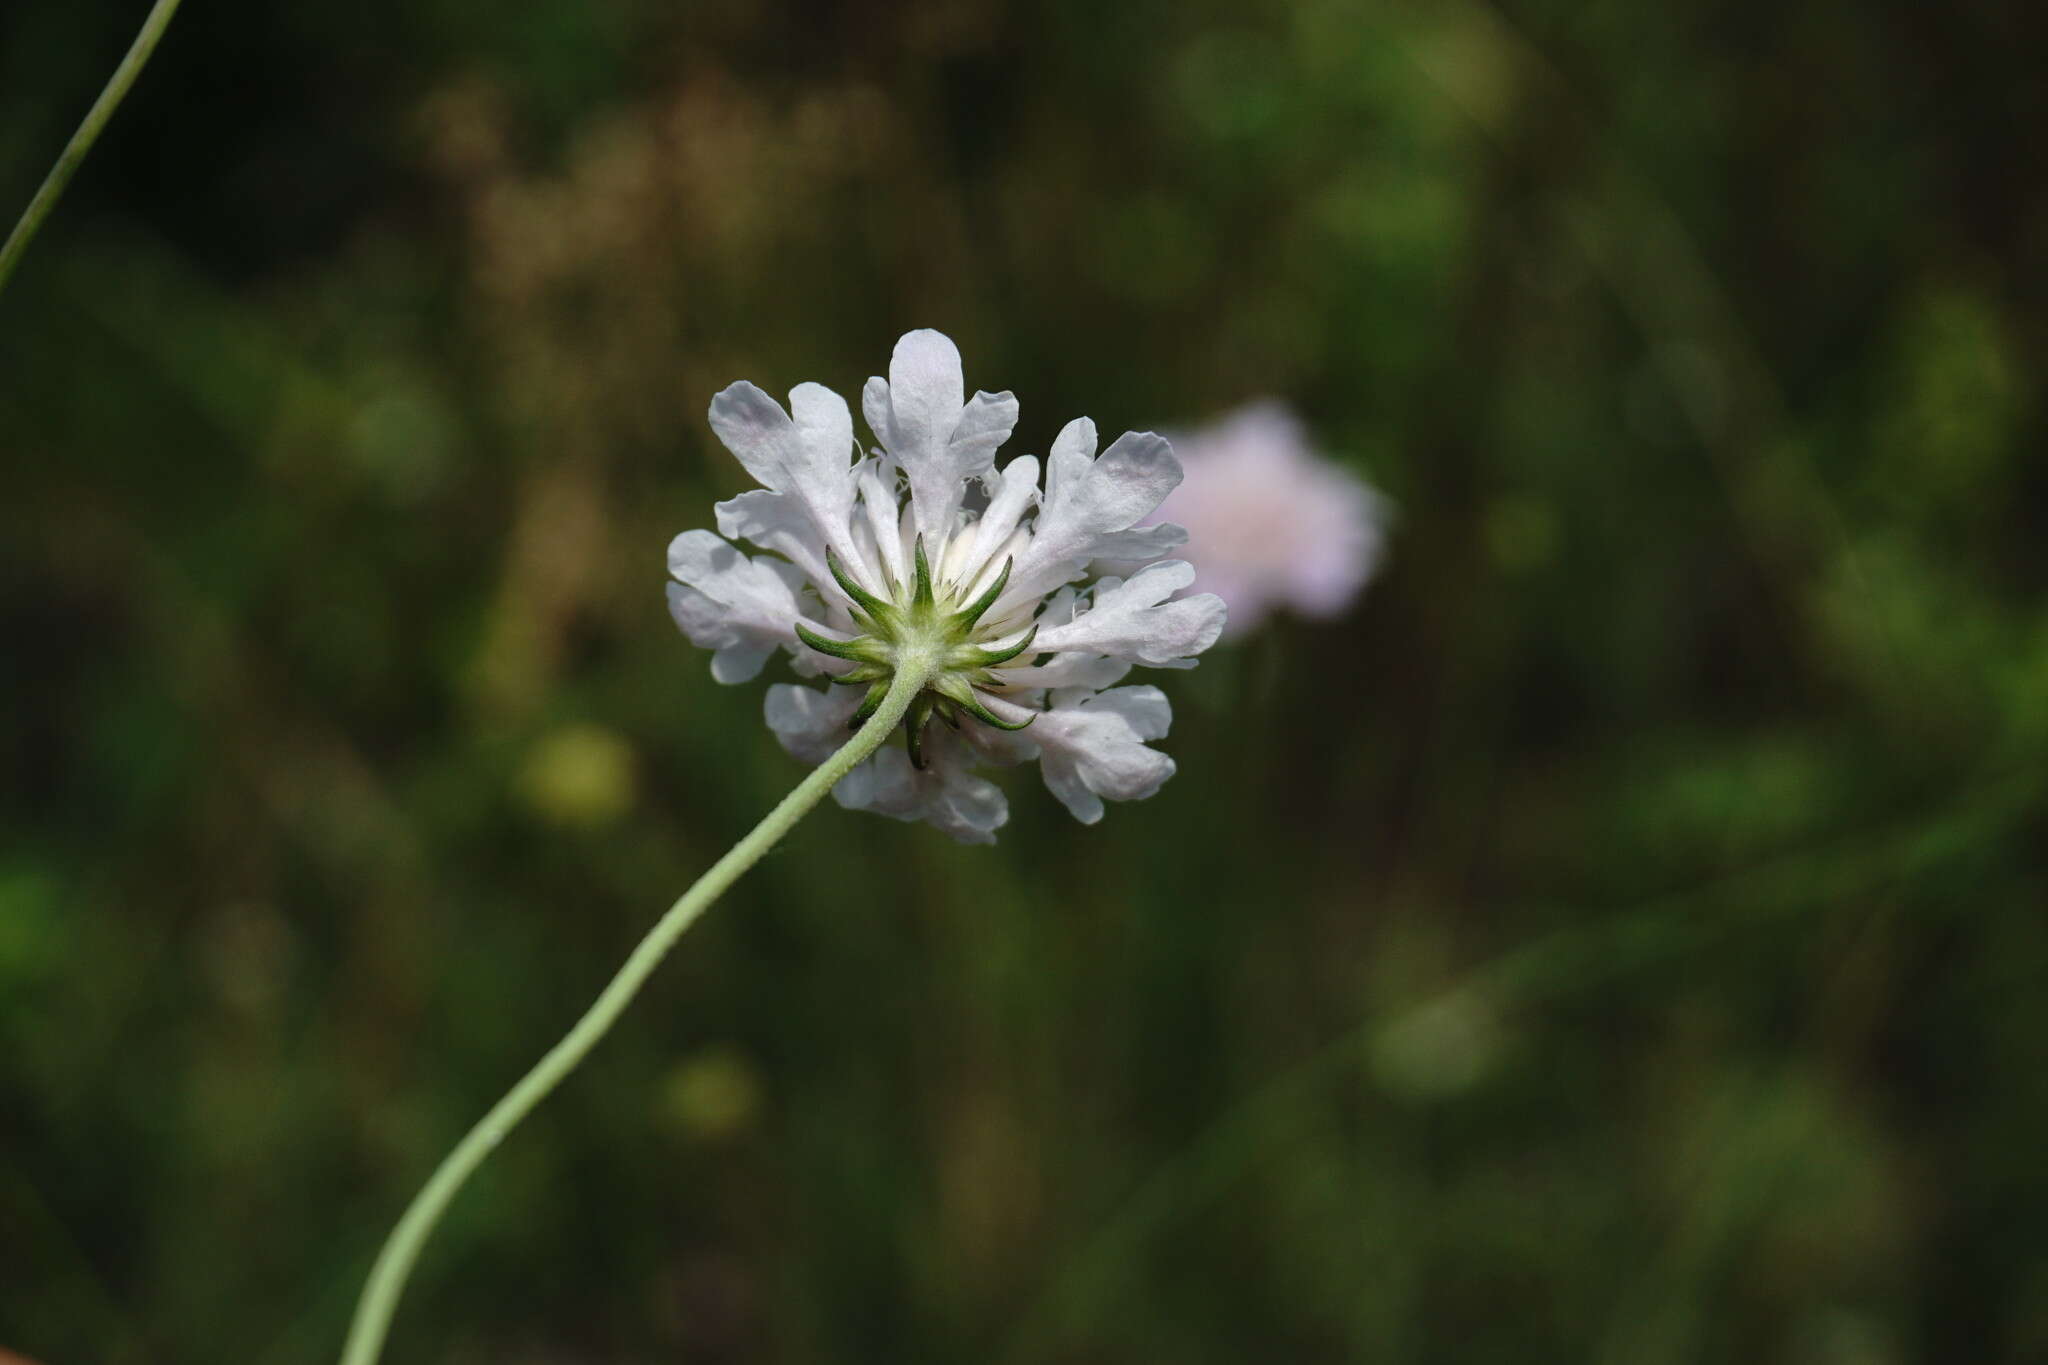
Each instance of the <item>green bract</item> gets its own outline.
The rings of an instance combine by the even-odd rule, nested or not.
[[[957,730],[962,712],[985,724],[1009,731],[1025,729],[1034,717],[1007,722],[990,710],[977,689],[998,682],[988,669],[1013,660],[1029,648],[1039,630],[1034,624],[1009,642],[989,642],[976,629],[1009,580],[1013,560],[1007,557],[992,583],[972,602],[962,602],[956,590],[935,591],[921,534],[914,544],[914,581],[897,585],[895,602],[870,594],[851,577],[828,548],[826,558],[832,577],[855,603],[851,616],[864,633],[847,640],[833,640],[797,623],[796,634],[810,649],[857,665],[834,679],[841,684],[869,684],[867,695],[847,725],[856,730],[880,707],[898,673],[921,673],[925,684],[905,717],[906,746],[913,765],[923,769],[922,732],[934,713]]]

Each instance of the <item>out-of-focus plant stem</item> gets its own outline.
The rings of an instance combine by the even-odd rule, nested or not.
[[[156,0],[131,46],[0,249],[0,290],[4,290],[20,259],[43,222],[62,195],[69,182],[141,72],[182,0]]]
[[[854,767],[875,751],[895,728],[927,681],[924,673],[908,668],[897,673],[880,708],[846,744],[817,768],[679,898],[647,934],[593,1004],[562,1039],[480,1120],[445,1158],[409,1206],[382,1248],[357,1306],[341,1365],[375,1365],[408,1275],[427,1237],[460,1187],[504,1137],[570,1073],[610,1029],[683,932],[746,871],[763,856]]]

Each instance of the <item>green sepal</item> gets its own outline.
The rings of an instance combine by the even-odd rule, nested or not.
[[[921,533],[914,542],[915,581],[913,603],[914,607],[929,607],[935,601],[930,569]]]
[[[893,676],[893,670],[886,665],[873,663],[863,663],[845,673],[829,677],[830,682],[841,684],[855,684],[885,681]]]
[[[971,604],[955,615],[949,623],[954,629],[964,631],[971,627],[990,609],[1001,594],[1010,576],[1014,563],[1014,556],[1007,556],[998,575],[989,588]]]
[[[871,619],[871,624],[892,623],[897,615],[892,605],[864,589],[846,571],[831,548],[826,548],[826,564],[836,583]]]
[[[974,688],[963,678],[957,675],[950,675],[935,680],[932,686],[946,701],[986,724],[1007,731],[1018,731],[1031,724],[1036,714],[1020,722],[1009,722],[998,717],[988,708]]]
[[[859,663],[883,663],[886,658],[878,653],[878,644],[869,637],[861,637],[851,641],[836,641],[820,635],[798,622],[794,627],[796,635],[809,648],[826,655]]]
[[[992,667],[1009,661],[1028,650],[1039,631],[1039,626],[1034,624],[1014,646],[1000,649],[958,649],[950,657],[949,662],[963,668]]]
[[[921,691],[913,701],[905,718],[906,748],[913,767],[921,771],[926,767],[923,750],[923,736],[924,730],[933,712],[935,699],[930,691]]]
[[[1023,720],[1018,722],[1005,721],[994,714],[977,696],[962,706],[965,711],[983,723],[1001,730],[1013,732],[1023,730],[1033,723],[1038,713],[1034,711]]]
[[[848,726],[848,730],[857,730],[862,726],[879,710],[888,692],[888,682],[880,681],[872,685],[867,695],[850,719]]]

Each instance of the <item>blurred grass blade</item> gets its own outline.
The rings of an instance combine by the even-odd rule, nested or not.
[[[0,292],[4,289],[32,239],[148,61],[182,0],[156,0],[134,42],[0,249]]]

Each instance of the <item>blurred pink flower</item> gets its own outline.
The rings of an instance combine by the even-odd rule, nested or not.
[[[1378,564],[1391,506],[1364,481],[1309,449],[1303,425],[1287,406],[1273,399],[1246,405],[1197,431],[1172,438],[1186,477],[1158,510],[1157,519],[1184,525],[1190,538],[1181,553],[1196,566],[1196,587],[1220,595],[1229,606],[1225,636],[1240,637],[1257,627],[1271,611],[1282,606],[1309,618],[1333,618],[1348,608]]]

